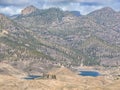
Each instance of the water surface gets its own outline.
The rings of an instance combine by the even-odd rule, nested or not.
[[[90,76],[95,77],[100,76],[100,73],[96,71],[80,71],[80,74],[78,75],[85,76]]]
[[[37,75],[29,75],[23,79],[30,80],[32,80],[37,78],[41,78],[41,76]]]

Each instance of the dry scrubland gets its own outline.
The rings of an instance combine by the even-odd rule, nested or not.
[[[0,77],[0,90],[119,90],[120,88],[120,80],[115,80],[109,79],[104,76],[94,77],[85,77],[79,76],[75,74],[71,71],[68,69],[64,67],[57,69],[53,69],[48,73],[51,74],[55,74],[57,78],[58,79],[43,79],[29,80],[25,80],[20,77],[25,75],[26,74],[19,73],[19,75],[17,75],[18,71],[9,66],[9,68],[14,72],[8,73],[10,72],[9,70],[7,75],[1,74]],[[8,66],[4,64],[4,67],[0,68],[1,69],[5,68],[5,66],[8,67]]]

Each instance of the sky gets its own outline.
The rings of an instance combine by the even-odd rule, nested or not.
[[[95,10],[105,7],[110,7],[117,11],[120,11],[120,0],[0,0],[0,13],[2,13],[7,15],[11,15],[20,14],[21,10],[26,7],[30,5],[34,5],[36,7],[40,9],[44,9],[48,8],[53,7],[61,8],[63,10],[76,11],[80,11],[80,13],[84,15],[89,13]]]

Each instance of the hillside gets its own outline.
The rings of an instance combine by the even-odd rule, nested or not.
[[[119,42],[120,44],[119,36],[120,38],[119,29],[119,22],[120,20],[119,13],[108,7],[106,7],[99,10],[94,11],[87,15],[83,16],[77,16],[68,11],[63,11],[57,8],[53,8],[42,10],[43,9],[38,9],[32,13],[28,14],[24,16],[22,14],[13,20],[27,28],[29,28],[30,32],[34,35],[36,39],[41,40],[39,41],[45,40],[46,45],[47,45],[51,48],[52,46],[52,50],[50,49],[44,51],[43,47],[39,47],[39,48],[44,54],[46,53],[52,57],[59,62],[63,63],[62,61],[67,64],[72,65],[80,65],[82,60],[82,63],[84,63],[84,65],[107,65],[105,66],[111,65],[116,66],[114,65],[120,64],[119,61],[120,55],[120,51]],[[58,52],[56,54],[55,56],[54,50]],[[112,63],[106,63],[109,62],[109,61]],[[85,45],[84,47],[82,46]]]
[[[28,30],[29,29],[24,28],[23,26],[16,23],[12,20],[1,14],[0,17],[0,27],[1,25],[0,30],[0,60],[1,62],[5,62],[12,65],[13,66],[17,68],[27,72],[32,71],[31,68],[32,67],[33,67],[34,63],[39,65],[45,63],[49,61],[50,62],[54,60],[53,58],[38,51],[35,47],[39,45],[42,46],[44,45],[38,41],[38,40],[34,38]],[[46,66],[44,65],[40,66],[42,67],[36,68],[39,70],[34,70],[36,71],[41,70],[39,71],[43,71],[39,68],[44,68],[48,65],[50,64],[49,62]],[[36,67],[34,67],[35,69],[37,66],[36,64]]]
[[[39,9],[33,6],[29,6],[22,10],[20,15],[16,15],[13,19],[13,17],[9,18],[2,14],[0,14],[0,61],[2,62],[6,62],[11,65],[17,69],[18,69],[29,74],[40,74],[44,72],[46,72],[50,69],[54,67],[59,67],[62,65],[71,68],[75,66],[85,65],[86,66],[93,66],[97,65],[106,66],[116,66],[120,65],[120,49],[119,42],[120,44],[119,36],[120,38],[119,28],[120,14],[112,9],[108,7],[97,10],[87,15],[82,16],[84,15],[77,16],[71,12],[69,11],[63,11],[59,8]]]

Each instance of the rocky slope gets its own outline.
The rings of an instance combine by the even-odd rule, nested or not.
[[[119,30],[120,24],[119,26],[120,20],[120,14],[112,9],[107,7],[90,13],[90,14],[83,16],[77,16],[72,13],[69,11],[62,11],[61,9],[57,8],[51,8],[43,10],[44,9],[37,9],[37,8],[33,6],[29,6],[22,10],[21,14],[11,19],[1,14],[0,15],[0,61],[3,62],[5,61],[15,67],[29,73],[40,73],[44,72],[53,67],[58,67],[62,65],[63,65],[70,68],[74,66],[91,65],[116,66],[120,65],[120,47],[119,45],[120,41],[119,39],[120,35]]]
[[[120,44],[119,36],[120,38],[119,28],[120,14],[112,9],[108,7],[98,10],[94,11],[87,15],[77,17],[69,12],[70,11],[63,11],[57,8],[53,8],[42,10],[39,9],[33,13],[30,14],[25,16],[20,15],[15,19],[14,19],[17,23],[21,24],[27,28],[29,28],[33,34],[38,40],[43,39],[48,42],[45,43],[50,46],[49,42],[53,44],[51,45],[55,45],[55,48],[59,50],[63,54],[62,57],[58,51],[59,54],[55,55],[54,51],[48,50],[45,52],[41,50],[41,47],[38,48],[44,53],[49,53],[50,56],[55,58],[58,62],[59,61],[63,60],[71,63],[76,65],[80,65],[82,61],[85,65],[97,65],[95,64],[102,65],[115,65],[120,64],[119,57],[120,59],[120,51],[119,42]],[[68,56],[63,56],[63,55],[67,55]],[[62,49],[60,48],[64,48],[64,50]]]
[[[43,46],[45,45],[39,42],[41,41],[39,41],[33,37],[31,33],[27,30],[29,29],[23,28],[25,27],[16,23],[12,20],[11,20],[5,16],[1,14],[0,15],[0,62],[5,62],[12,65],[13,66],[26,72],[27,72],[31,71],[32,72],[33,67],[34,69],[34,71],[42,71],[46,66],[47,69],[49,65],[50,64],[52,63],[49,63],[45,65],[44,64],[44,63],[53,61],[54,59],[51,57],[42,53],[43,52],[39,52],[35,47],[39,45],[39,46]],[[40,68],[42,67],[45,67],[42,69]],[[42,66],[40,67],[39,68],[40,64]],[[33,66],[35,65],[36,67]],[[37,70],[36,68],[37,66]]]

